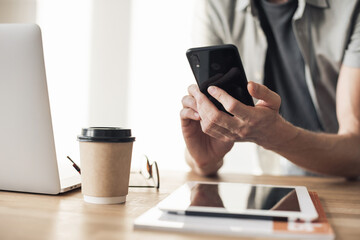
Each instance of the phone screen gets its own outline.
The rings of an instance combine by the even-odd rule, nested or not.
[[[228,45],[222,45],[198,48],[192,48],[187,51],[187,56],[191,67],[201,92],[205,94],[219,109],[226,112],[223,106],[215,99],[208,94],[207,89],[209,86],[213,85],[221,88],[233,97],[247,105],[254,106],[253,100],[247,90],[247,80],[237,48],[233,45],[226,44]]]

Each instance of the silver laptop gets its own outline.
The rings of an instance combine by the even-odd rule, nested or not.
[[[0,24],[0,190],[52,194],[56,194],[80,187],[80,176],[76,175],[60,181],[55,148],[45,70],[41,33],[40,28],[34,24]]]

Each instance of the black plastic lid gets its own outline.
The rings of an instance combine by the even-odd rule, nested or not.
[[[136,138],[131,136],[131,129],[126,129],[115,127],[90,127],[88,128],[83,128],[80,135],[77,137],[78,141],[87,142],[134,142]]]

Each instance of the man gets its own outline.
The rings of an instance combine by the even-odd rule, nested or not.
[[[216,173],[223,163],[223,156],[232,149],[235,142],[250,141],[279,154],[308,172],[352,178],[360,175],[360,30],[359,1],[313,0],[277,0],[244,1],[222,0],[203,0],[201,4],[202,11],[196,11],[198,18],[195,32],[198,45],[207,45],[231,43],[237,46],[249,80],[248,91],[257,100],[256,107],[247,106],[236,100],[221,89],[213,86],[208,89],[209,94],[218,100],[233,117],[220,111],[201,93],[196,85],[191,85],[188,89],[189,94],[182,99],[183,108],[180,113],[183,134],[187,148],[186,160],[196,173],[203,175],[210,175]]]

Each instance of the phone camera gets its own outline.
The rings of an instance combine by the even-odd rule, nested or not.
[[[194,67],[195,66],[197,68],[201,67],[200,66],[200,61],[197,55],[193,54],[195,55],[191,55],[191,61]]]

